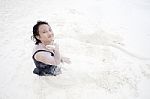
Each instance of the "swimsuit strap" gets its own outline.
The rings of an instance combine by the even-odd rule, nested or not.
[[[54,57],[54,53],[46,50],[37,50],[33,55],[32,57],[35,61],[36,59],[34,57],[36,53],[43,51],[44,52],[50,52],[52,57],[53,55]]]

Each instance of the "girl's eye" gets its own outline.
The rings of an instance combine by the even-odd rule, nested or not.
[[[43,33],[47,33],[49,31],[43,31]]]

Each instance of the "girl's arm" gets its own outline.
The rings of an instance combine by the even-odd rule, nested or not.
[[[51,45],[47,45],[46,48],[49,50],[54,52],[54,58],[56,65],[60,64],[61,63],[65,63],[63,62],[70,64],[71,62],[69,58],[61,56],[59,50],[59,45],[55,43],[56,44]]]
[[[55,48],[53,50],[54,54],[54,58],[56,65],[59,65],[61,61],[61,58],[59,50],[59,45],[58,44],[54,44]]]
[[[55,62],[54,56],[53,58],[49,52],[37,52],[39,53],[35,54],[35,59],[38,61],[42,62],[46,64],[52,65],[56,65],[56,60]]]

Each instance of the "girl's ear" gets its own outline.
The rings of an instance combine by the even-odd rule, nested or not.
[[[40,40],[40,37],[38,36],[35,37],[39,40]]]

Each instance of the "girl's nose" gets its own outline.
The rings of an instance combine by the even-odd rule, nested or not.
[[[49,34],[48,32],[49,36],[53,36],[52,37],[54,36],[53,32],[50,32],[49,30]]]

